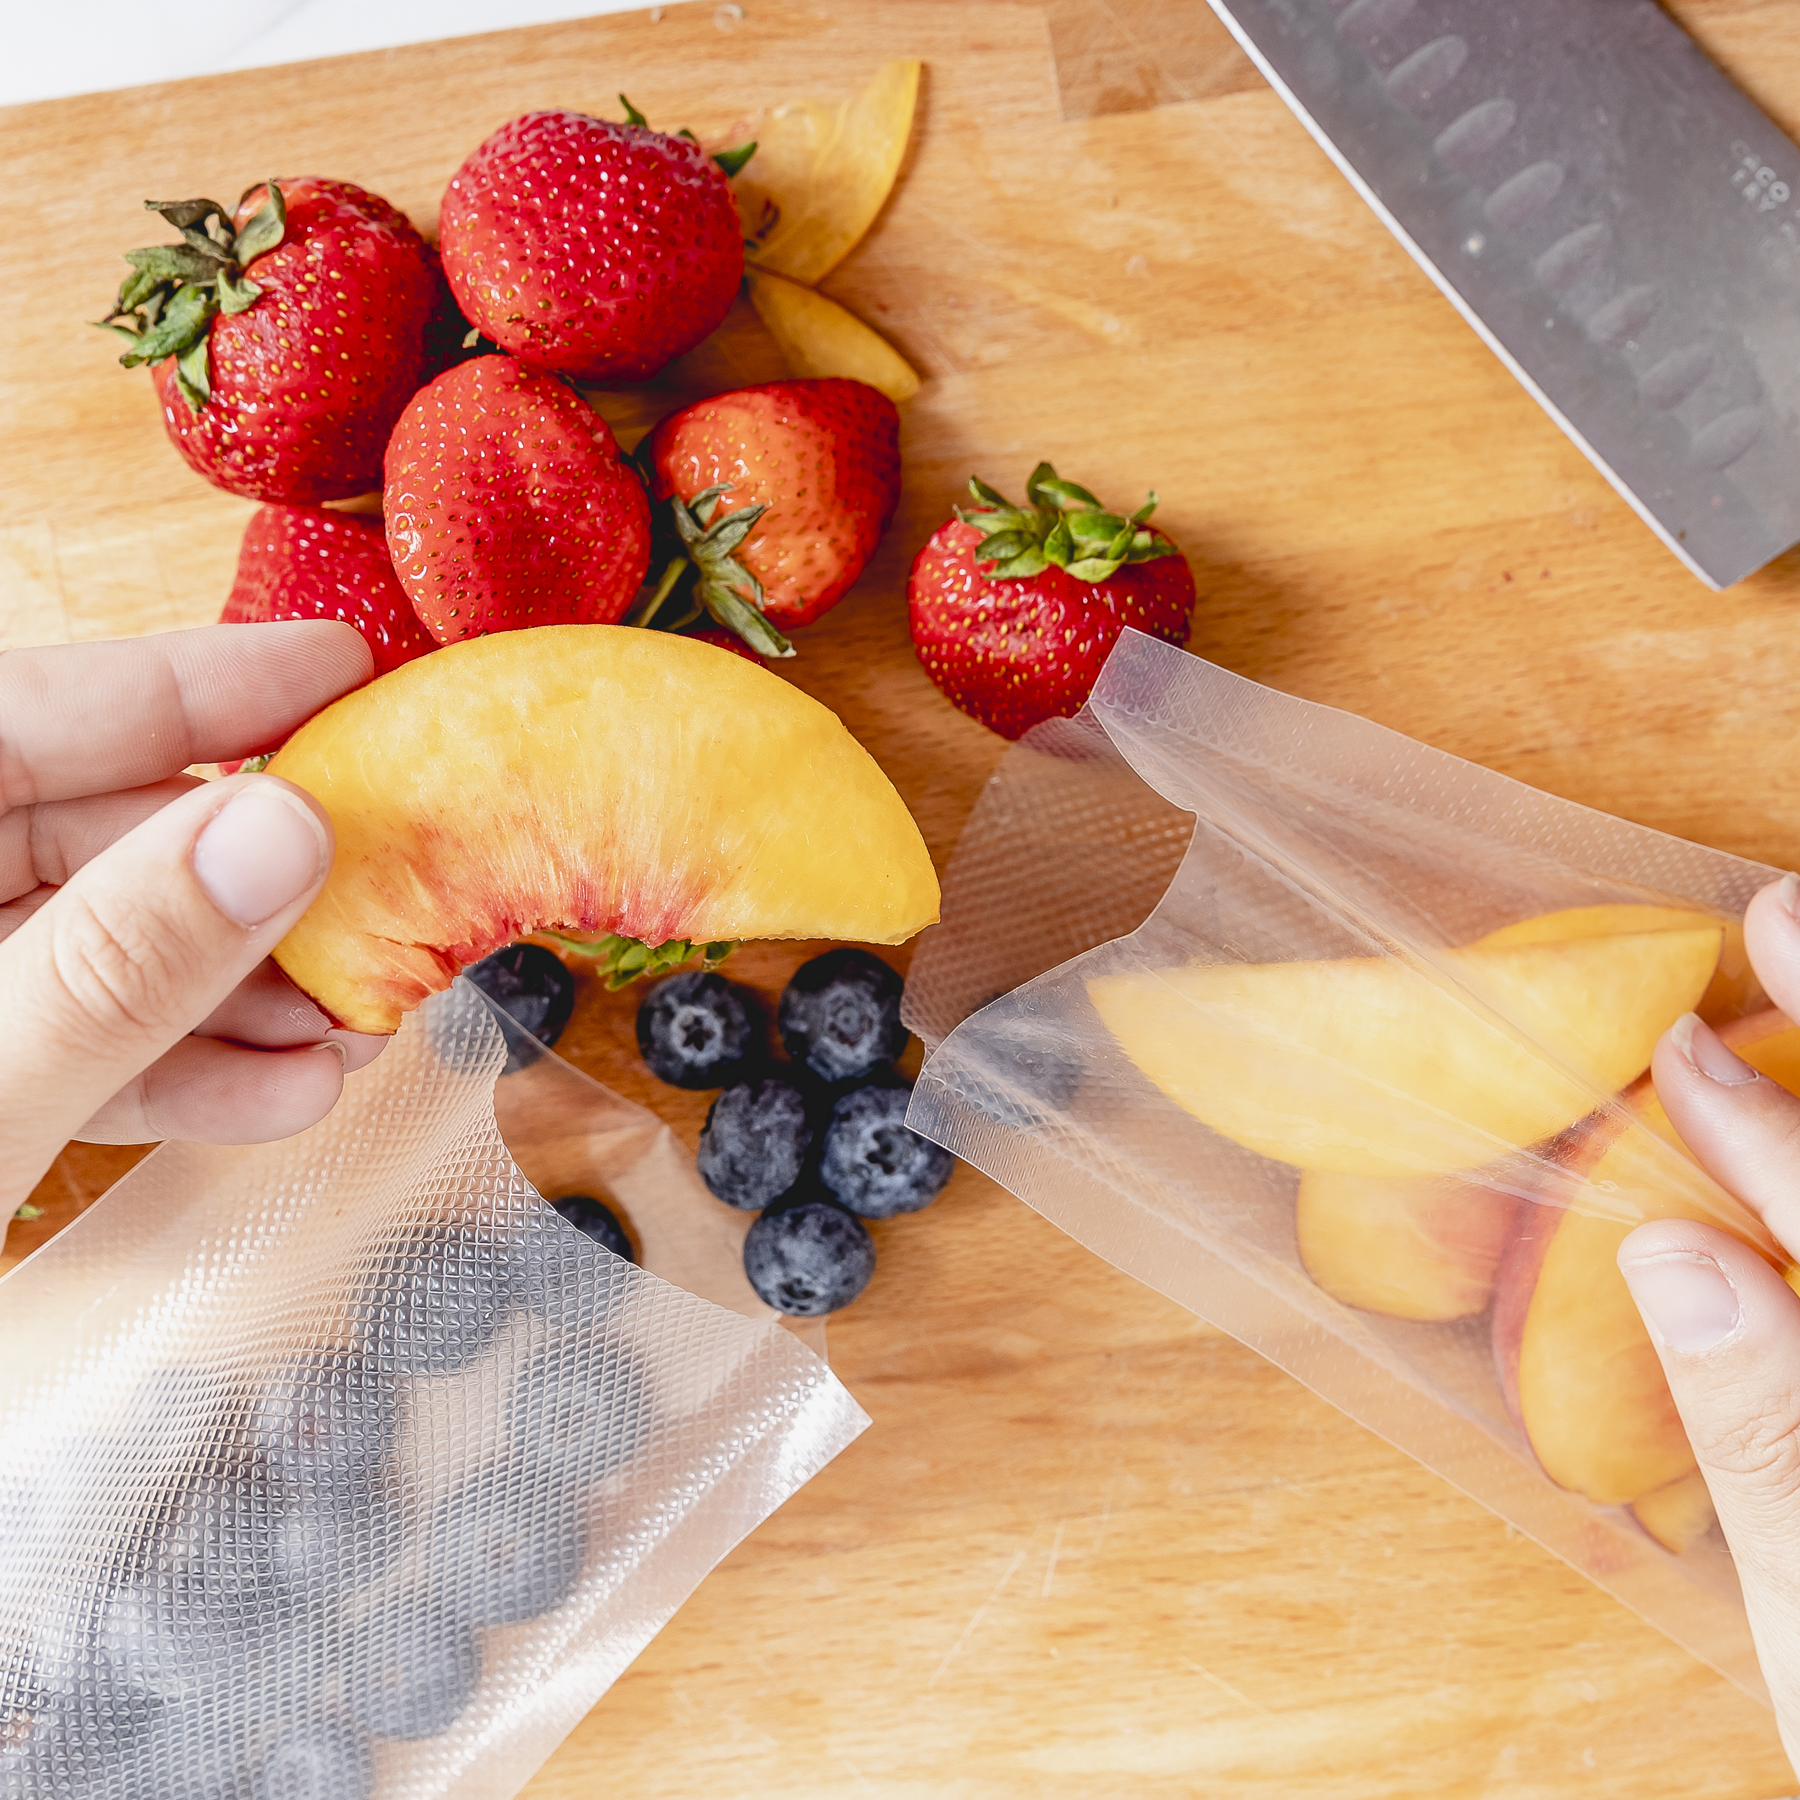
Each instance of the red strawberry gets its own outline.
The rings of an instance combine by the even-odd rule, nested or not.
[[[630,123],[616,124],[566,110],[531,112],[503,126],[476,149],[448,185],[440,215],[440,245],[446,274],[463,314],[491,340],[529,364],[586,381],[643,379],[699,343],[723,320],[739,290],[744,266],[742,231],[727,175],[743,165],[744,152],[729,152],[717,162],[689,138],[653,132],[633,110]]]
[[[369,643],[378,676],[436,648],[395,577],[381,521],[315,507],[262,506],[253,514],[244,535],[234,583],[220,623],[329,618],[353,624]]]
[[[616,622],[628,609],[649,564],[649,506],[636,472],[621,458],[608,427],[568,386],[507,356],[489,355],[460,364],[419,392],[402,415],[387,449],[384,508],[394,568],[419,617],[440,643],[510,629],[556,624]]]
[[[252,188],[232,216],[212,200],[153,205],[186,241],[128,253],[134,267],[108,320],[134,343],[121,360],[127,367],[150,361],[169,436],[188,463],[214,484],[254,499],[301,504],[362,494],[380,486],[382,453],[392,426],[423,377],[425,332],[437,289],[436,258],[404,216],[380,198],[346,182],[304,178]]]
[[[1045,720],[1078,712],[1116,640],[1128,626],[1173,643],[1185,642],[1195,600],[1193,575],[1171,541],[1145,525],[1157,496],[1127,519],[1104,511],[1089,491],[1061,480],[1046,462],[1030,477],[1030,507],[1017,508],[977,480],[970,489],[983,506],[961,511],[930,538],[914,562],[908,586],[911,631],[916,653],[927,674],[957,707],[1009,739]]]
[[[783,382],[731,392],[702,401],[660,421],[643,455],[657,501],[674,500],[675,525],[700,573],[700,599],[715,616],[761,649],[770,633],[742,615],[758,610],[779,628],[794,629],[816,620],[846,593],[868,562],[899,502],[898,410],[881,392],[859,381],[834,378]]]

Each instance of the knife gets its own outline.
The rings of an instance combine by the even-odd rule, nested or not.
[[[1736,582],[1800,540],[1800,151],[1651,0],[1209,0],[1254,62],[1378,215],[1523,385],[1684,564],[1715,590]]]

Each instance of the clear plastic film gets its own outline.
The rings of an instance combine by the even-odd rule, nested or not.
[[[1693,1164],[1663,1114],[1647,1072],[1655,1039],[1685,1011],[1699,1010],[1758,1068],[1800,1087],[1800,1032],[1767,1006],[1743,955],[1743,908],[1774,871],[1546,795],[1352,716],[1268,690],[1143,635],[1126,633],[1080,716],[1039,727],[1009,753],[973,812],[946,877],[942,923],[923,938],[909,974],[905,1016],[930,1049],[907,1122],[994,1177],[1102,1256],[1223,1328],[1537,1539],[1753,1694],[1764,1697],[1733,1569],[1651,1346],[1615,1264],[1618,1242],[1644,1218],[1684,1215],[1724,1226],[1786,1266],[1764,1227]]]
[[[821,1361],[732,1282],[729,1256],[683,1248],[697,1179],[650,1116],[504,1034],[480,994],[462,982],[417,1013],[320,1126],[286,1142],[249,1149],[169,1145],[156,1152],[0,1286],[0,1443],[0,1795],[13,1800],[499,1800],[514,1794],[721,1557],[861,1430],[867,1420]],[[496,1101],[524,1161],[619,1210],[641,1252],[658,1245],[725,1305],[633,1266],[566,1224],[525,1177],[496,1124]]]

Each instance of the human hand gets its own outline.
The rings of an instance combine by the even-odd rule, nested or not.
[[[322,887],[334,850],[330,822],[309,795],[277,778],[250,773],[208,783],[180,773],[188,764],[239,758],[270,746],[335,697],[369,679],[372,658],[357,631],[334,621],[212,627],[144,639],[17,651],[0,656],[0,1222],[11,1216],[71,1137],[124,1144],[173,1137],[218,1142],[265,1142],[305,1129],[336,1102],[345,1072],[369,1062],[384,1041],[330,1028],[332,1022],[265,959]]]
[[[1765,1259],[1721,1229],[1671,1219],[1640,1226],[1621,1245],[1618,1260],[1658,1352],[1738,1568],[1753,1636],[1790,1760],[1800,1767],[1800,1297]],[[1657,1093],[1680,1136],[1709,1174],[1759,1216],[1790,1258],[1800,1261],[1800,1100],[1743,1062],[1691,1014],[1659,1042],[1652,1067]],[[1746,914],[1747,945],[1753,966],[1772,1002],[1800,1023],[1800,879],[1790,875],[1756,894]]]

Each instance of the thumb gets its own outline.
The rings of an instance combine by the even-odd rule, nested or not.
[[[1790,1758],[1800,1765],[1800,1340],[1800,1297],[1759,1254],[1722,1231],[1690,1221],[1668,1220],[1641,1226],[1626,1238],[1619,1252],[1620,1267],[1660,1356],[1670,1388],[1737,1564],[1750,1623]]]
[[[334,853],[330,823],[307,795],[276,777],[245,775],[200,785],[156,812],[86,863],[0,946],[0,1218],[9,1217],[68,1140],[110,1099],[210,1015],[283,937],[321,888]],[[342,1055],[311,1050],[255,1053],[289,1062],[303,1081],[330,1089],[305,1111],[317,1117],[335,1100],[343,1070]]]

